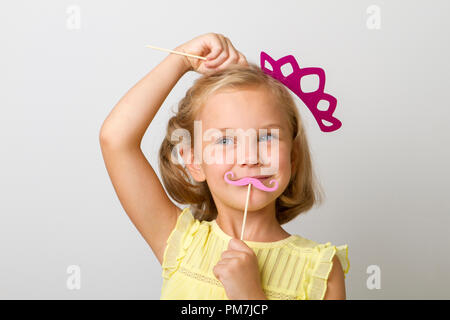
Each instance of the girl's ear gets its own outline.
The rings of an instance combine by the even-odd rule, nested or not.
[[[186,166],[194,180],[198,182],[202,182],[206,180],[206,177],[203,171],[203,170],[199,164],[188,164]]]
[[[179,152],[184,162],[186,167],[191,175],[194,179],[194,180],[198,182],[202,182],[206,180],[206,177],[202,168],[200,164],[195,164],[194,161],[194,155],[191,149],[192,148],[185,147],[181,147]],[[187,152],[183,152],[186,148]]]

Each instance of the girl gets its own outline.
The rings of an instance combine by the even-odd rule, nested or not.
[[[348,245],[336,247],[329,242],[321,244],[297,235],[290,235],[281,226],[322,200],[313,171],[306,134],[294,101],[284,85],[266,74],[253,63],[248,64],[243,54],[236,50],[228,38],[220,34],[208,33],[193,39],[173,50],[208,57],[204,60],[171,53],[121,98],[102,125],[100,136],[101,151],[110,177],[120,201],[130,219],[152,249],[162,266],[163,281],[161,299],[345,299],[345,274],[349,270]],[[163,102],[178,80],[188,71],[195,71],[202,74],[182,99],[177,112],[169,121],[166,136],[159,150],[159,167],[165,190],[140,148],[142,137]],[[195,161],[196,157],[207,153],[218,158],[242,145],[228,133],[265,129],[271,133],[258,136],[256,148],[269,150],[277,145],[277,160],[267,156],[252,157],[255,148],[245,148],[244,156],[238,161],[227,162]],[[243,242],[239,240],[248,188],[229,184],[224,181],[224,174],[231,170],[236,178],[261,176],[261,171],[277,161],[276,170],[268,176],[278,182],[278,190],[267,192],[254,188],[250,194]],[[201,146],[189,141],[181,145],[172,138],[177,129],[185,129]],[[203,138],[212,128],[224,134],[209,139]],[[190,205],[181,210],[170,200],[168,195],[178,203]],[[174,151],[183,160],[184,165],[174,161]],[[267,184],[269,180],[259,177],[261,182]]]

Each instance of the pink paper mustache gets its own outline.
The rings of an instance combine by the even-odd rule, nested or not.
[[[268,192],[275,191],[278,187],[278,181],[274,179],[270,180],[270,184],[274,183],[275,185],[272,187],[266,187],[260,180],[250,177],[245,177],[241,179],[233,181],[228,179],[228,175],[234,176],[233,171],[229,171],[225,173],[224,178],[227,183],[238,186],[242,186],[250,184],[250,183],[257,188],[264,191]]]

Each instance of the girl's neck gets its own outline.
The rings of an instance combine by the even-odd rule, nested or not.
[[[288,233],[281,227],[276,218],[275,211],[275,201],[273,204],[256,211],[247,211],[244,234],[244,240],[263,242],[271,242],[281,240],[291,235]],[[218,214],[216,220],[217,225],[227,234],[235,238],[240,239],[244,213],[243,211],[237,210],[230,208],[218,207]]]

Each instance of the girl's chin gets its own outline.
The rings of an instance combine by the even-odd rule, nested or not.
[[[272,200],[265,197],[256,197],[252,196],[249,198],[248,205],[248,210],[258,210],[263,208],[267,206],[272,203],[275,199]],[[237,199],[233,199],[232,204],[233,202],[233,207],[241,209],[244,211],[246,202],[246,198],[245,194],[243,198],[242,196],[242,201],[237,201],[239,202],[234,201]]]

